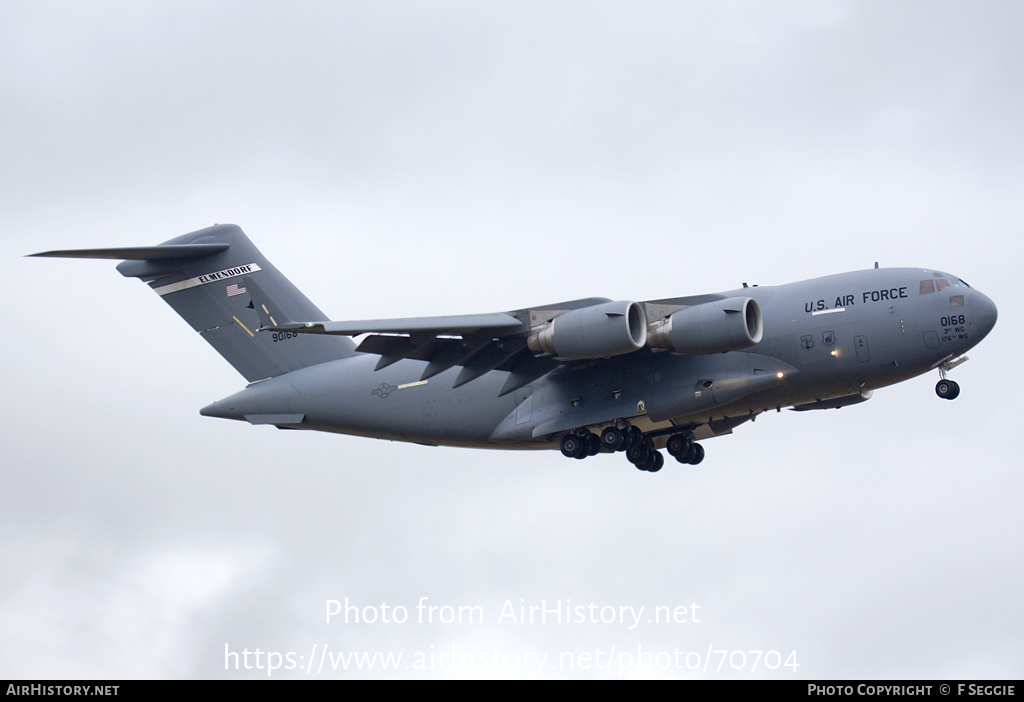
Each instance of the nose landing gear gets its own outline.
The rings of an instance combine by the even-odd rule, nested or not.
[[[935,390],[937,395],[941,398],[949,400],[956,399],[960,393],[960,386],[954,381],[946,379],[941,379],[936,385]]]
[[[947,379],[946,373],[961,364],[967,361],[968,357],[964,356],[954,360],[949,360],[941,364],[938,368],[940,376],[940,380],[935,387],[936,394],[941,398],[949,400],[956,399],[960,393],[960,386],[954,381]]]

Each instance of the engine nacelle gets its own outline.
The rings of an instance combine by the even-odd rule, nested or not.
[[[678,311],[651,328],[647,342],[653,348],[667,348],[685,354],[707,354],[731,351],[750,347],[760,342],[763,335],[763,321],[759,306],[754,299],[737,297],[695,305]]]
[[[569,311],[560,314],[528,337],[528,347],[535,352],[551,354],[558,357],[572,360],[596,358],[619,355],[632,352],[644,347],[647,341],[647,321],[645,312],[639,303],[630,301],[615,301]]]

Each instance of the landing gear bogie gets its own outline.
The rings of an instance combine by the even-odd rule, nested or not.
[[[567,457],[581,459],[603,452],[607,453],[624,452],[628,461],[642,471],[649,472],[658,472],[663,468],[666,458],[657,448],[652,437],[627,422],[620,422],[613,425],[605,427],[600,434],[596,434],[585,428],[576,429],[562,436],[560,446],[561,452]],[[686,430],[668,436],[665,446],[667,453],[683,464],[697,465],[703,460],[705,453],[704,448],[695,442],[692,431]]]

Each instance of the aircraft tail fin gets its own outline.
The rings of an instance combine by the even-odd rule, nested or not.
[[[110,249],[91,249],[44,252],[35,256],[122,259],[117,268],[122,275],[142,279],[250,382],[353,355],[355,346],[351,339],[335,336],[258,332],[269,309],[286,320],[327,320],[326,316],[268,261],[237,225],[221,224],[181,236],[157,246]],[[251,295],[247,284],[255,284]]]

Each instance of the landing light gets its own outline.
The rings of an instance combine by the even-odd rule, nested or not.
[[[784,373],[782,372],[778,372],[777,374],[777,378],[781,379],[784,377]]]

